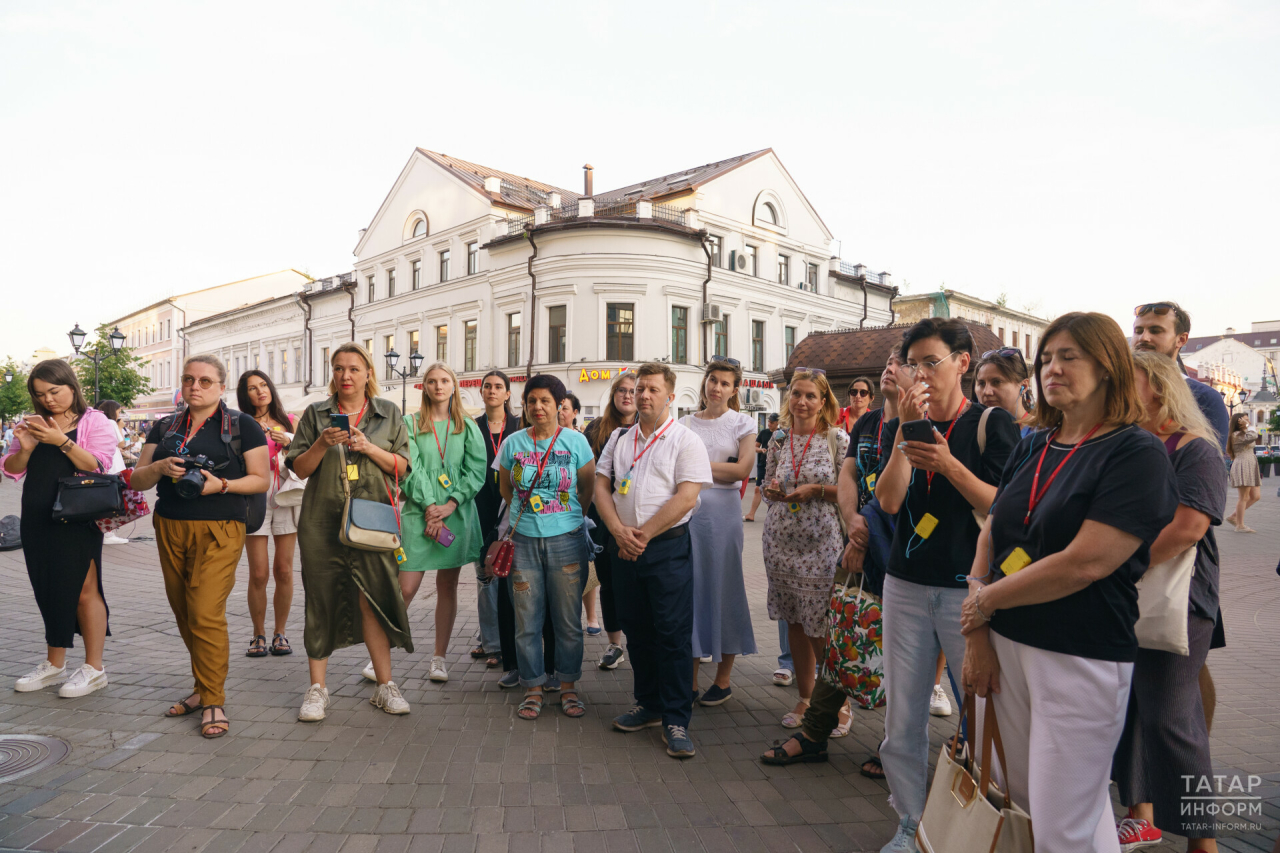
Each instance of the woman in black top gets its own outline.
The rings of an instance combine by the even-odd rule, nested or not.
[[[1151,545],[1174,516],[1177,502],[1173,472],[1161,441],[1137,425],[1147,417],[1136,392],[1132,357],[1121,329],[1109,316],[1095,313],[1069,313],[1053,321],[1043,335],[1033,368],[1039,387],[1035,418],[1042,430],[1021,440],[1005,467],[996,498],[978,544],[961,617],[966,644],[963,678],[966,691],[993,698],[1008,764],[1005,773],[1008,792],[1031,815],[1037,839],[1051,839],[1055,850],[1114,850],[1118,847],[1109,794],[1110,763],[1123,727],[1137,647],[1134,627],[1138,616],[1136,581],[1148,567]]]
[[[474,499],[482,532],[488,537],[498,523],[503,503],[497,481],[497,470],[493,465],[502,442],[519,429],[519,418],[512,413],[510,406],[510,380],[504,372],[493,369],[482,378],[481,395],[485,403],[485,413],[475,418],[486,441],[486,475],[484,484]],[[498,666],[502,661],[503,614],[507,621],[507,626],[514,637],[514,612],[510,605],[510,579],[506,578],[493,580],[477,577],[480,583],[477,598],[481,643],[471,651],[472,658],[484,658],[488,667]],[[514,642],[512,638],[507,642],[509,670],[515,671]],[[505,598],[506,607],[498,606],[503,586],[507,586]]]

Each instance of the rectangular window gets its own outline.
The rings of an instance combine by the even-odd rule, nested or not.
[[[1017,330],[1011,330],[1011,345],[1014,349],[1019,347],[1019,334]]]
[[[448,329],[447,325],[436,326],[436,360],[447,363],[448,347]]]
[[[747,274],[758,277],[759,273],[758,268],[757,248],[755,246],[745,245],[745,253],[747,257]]]
[[[364,339],[363,344],[364,348],[371,358],[374,356],[373,339]]]
[[[394,340],[394,334],[384,335],[383,355],[394,350],[395,349]]]
[[[367,278],[367,302],[372,303],[375,299],[375,279],[373,275],[369,275]]]
[[[476,367],[477,335],[478,320],[468,320],[464,322],[464,371],[474,371]]]
[[[332,371],[329,365],[330,359],[330,347],[323,347],[321,350],[321,361],[326,371]]]
[[[796,327],[786,326],[784,329],[784,361],[789,363],[793,351],[796,343]]]
[[[562,305],[549,308],[548,313],[549,332],[548,349],[548,362],[555,363],[567,361],[566,344],[567,307]]]
[[[1005,343],[1005,327],[998,327],[998,336],[1002,347]]]
[[[688,364],[688,307],[672,306],[672,363]]]
[[[409,355],[420,351],[420,336],[418,330],[413,330],[409,332]]]
[[[254,353],[253,358],[253,369],[260,369],[260,353]]]
[[[396,290],[396,274],[395,269],[387,269],[387,294],[388,298],[394,297]]]
[[[472,275],[479,272],[479,243],[474,241],[466,244],[467,252],[467,274]]]
[[[301,382],[303,369],[302,360],[302,352],[301,348],[294,347],[294,382]]]
[[[421,260],[415,260],[411,262],[411,286],[412,290],[418,290],[421,285]]]
[[[789,283],[789,264],[790,260],[788,256],[779,253],[777,260],[777,279],[778,283],[785,285]]]
[[[607,307],[606,356],[608,360],[630,361],[634,359],[634,303],[608,303]]]
[[[752,362],[752,370],[755,372],[764,372],[764,347],[765,321],[753,321],[752,326],[751,356]]]
[[[507,315],[508,367],[515,367],[519,366],[520,355],[521,312],[515,312]]]
[[[450,275],[450,250],[443,250],[439,254],[440,283],[448,282]]]
[[[280,374],[279,383],[284,384],[288,382],[288,350],[283,348],[280,352],[281,357]]]
[[[711,255],[712,266],[718,268],[722,266],[722,238],[712,235],[708,236],[708,245]]]
[[[818,278],[818,265],[810,262],[807,266],[807,288],[812,292],[817,292]]]
[[[727,332],[728,324],[728,315],[722,315],[722,319],[713,323],[714,353],[716,356],[728,357],[728,336]]]
[[[1032,345],[1031,334],[1029,333],[1024,336],[1025,359],[1029,361],[1031,360],[1033,354]]]
[[[237,356],[234,360],[234,371],[233,378],[237,383],[242,372],[241,367],[241,358]]]

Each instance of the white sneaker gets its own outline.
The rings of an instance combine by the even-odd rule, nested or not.
[[[376,683],[377,680],[372,661],[369,661],[362,671],[362,676],[367,680]]]
[[[710,663],[714,660],[712,655],[704,655],[698,658],[700,663]]]
[[[398,687],[392,680],[376,687],[374,694],[370,700],[371,704],[389,714],[401,715],[410,713],[410,707],[408,703],[402,696]]]
[[[129,539],[120,537],[112,533],[104,534],[103,544],[110,545],[129,544]]]
[[[57,681],[65,672],[65,667],[56,667],[46,660],[39,665],[35,670],[20,678],[15,682],[14,689],[18,692],[31,692],[39,690]]]
[[[326,715],[326,710],[330,703],[329,691],[318,683],[311,685],[304,695],[304,699],[298,717],[300,721],[314,722],[323,720]]]
[[[105,671],[98,670],[85,663],[78,669],[73,674],[59,689],[59,696],[65,698],[72,698],[84,696],[108,686],[108,680]]]
[[[795,682],[794,674],[791,670],[781,667],[773,672],[772,682],[776,685],[787,687],[791,686]]]
[[[447,682],[449,677],[445,665],[445,658],[438,656],[433,656],[431,662],[429,674],[430,681],[440,683]]]
[[[952,706],[941,684],[937,684],[934,688],[930,701],[929,712],[932,716],[945,717],[951,716],[952,712]]]

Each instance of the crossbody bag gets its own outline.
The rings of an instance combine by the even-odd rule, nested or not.
[[[401,546],[400,534],[398,464],[396,468],[396,493],[394,499],[383,475],[383,484],[387,489],[390,505],[376,501],[352,497],[349,478],[345,475],[348,469],[345,445],[340,445],[340,462],[339,476],[342,483],[345,497],[339,533],[340,542],[346,546],[361,550],[386,553],[397,551]]]

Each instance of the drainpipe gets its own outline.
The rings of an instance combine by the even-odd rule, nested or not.
[[[312,333],[309,326],[311,315],[310,305],[301,294],[295,294],[295,300],[304,312],[304,340],[306,348],[308,369],[307,369],[303,392],[304,397],[309,393],[309,389],[313,379],[313,344]]]
[[[861,284],[864,296],[864,308],[862,317],[859,324],[859,329],[863,329],[868,313],[868,294],[865,276],[862,277]]]
[[[527,268],[531,283],[531,291],[529,356],[526,371],[526,382],[532,375],[532,367],[534,359],[536,340],[536,276],[533,269],[533,263],[537,256],[538,252],[533,236],[532,226],[526,224],[524,228],[526,236],[533,250],[527,261]]]
[[[182,323],[179,331],[179,335],[182,343],[181,351],[182,361],[185,361],[187,355],[188,343],[185,332],[185,327],[187,323],[185,308],[178,305],[173,299],[168,299],[168,303],[172,305],[175,309],[182,312]]]
[[[708,288],[712,275],[712,257],[709,245],[709,233],[705,229],[699,232],[702,247],[707,259],[707,273],[702,285],[702,304],[705,308],[708,303]],[[709,363],[709,351],[707,347],[707,332],[708,322],[700,316],[702,356],[704,365]]]
[[[890,326],[894,323],[896,318],[893,306],[893,301],[899,293],[898,288],[894,286],[890,295],[889,308],[890,315],[889,324]]]
[[[355,322],[354,317],[355,291],[356,285],[353,283],[348,291],[350,299],[348,314],[350,326],[350,339],[354,344],[355,340]]]

